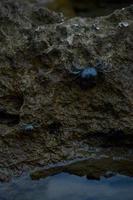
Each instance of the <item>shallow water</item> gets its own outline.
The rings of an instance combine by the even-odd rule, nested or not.
[[[85,176],[82,177],[66,173],[61,173],[56,175],[47,177],[48,178],[37,180],[31,180],[30,177],[25,176],[25,177],[12,180],[12,182],[8,183],[0,183],[0,200],[133,200],[133,178],[126,176],[118,174],[109,178],[101,177],[100,180],[93,180],[89,179]]]

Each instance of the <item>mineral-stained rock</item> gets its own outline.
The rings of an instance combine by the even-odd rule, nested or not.
[[[117,11],[108,16],[93,19],[89,18],[74,18],[67,20],[60,14],[55,13],[36,5],[5,0],[0,2],[0,105],[0,161],[1,171],[9,173],[32,168],[33,166],[42,165],[52,162],[57,162],[61,160],[76,157],[75,149],[78,148],[80,142],[84,140],[89,144],[94,145],[110,146],[133,145],[133,59],[133,6]],[[77,66],[83,68],[89,65],[95,66],[97,58],[112,66],[110,72],[105,72],[104,77],[98,81],[95,87],[82,89],[70,72],[73,66]],[[31,124],[38,124],[38,128],[29,134],[22,134],[21,128],[23,124]],[[118,25],[123,21],[129,24],[126,27]]]

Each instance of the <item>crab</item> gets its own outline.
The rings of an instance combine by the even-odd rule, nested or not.
[[[22,124],[20,128],[23,133],[30,133],[34,131],[35,129],[39,127],[40,126],[35,123],[25,123],[23,124]]]
[[[82,88],[86,88],[95,86],[97,82],[100,78],[103,79],[103,78],[105,74],[105,73],[110,72],[110,66],[112,65],[106,64],[102,61],[97,60],[96,65],[94,66],[91,65],[84,68],[81,68],[73,66],[72,68],[73,69],[69,71],[74,77],[75,75],[74,81],[78,80],[79,83]]]

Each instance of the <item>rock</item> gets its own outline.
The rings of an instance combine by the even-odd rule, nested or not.
[[[0,182],[9,182],[10,181],[10,177],[9,176],[2,173],[0,173]]]
[[[0,108],[4,109],[9,114],[4,116],[4,124],[0,122],[0,158],[2,166],[16,172],[16,165],[20,171],[28,167],[28,169],[33,168],[42,160],[47,164],[53,162],[57,162],[64,159],[76,157],[75,150],[81,141],[85,141],[90,145],[102,145],[129,146],[133,146],[133,115],[132,111],[133,93],[132,87],[133,83],[133,58],[132,54],[133,46],[133,6],[117,11],[108,16],[91,19],[92,18],[74,18],[67,20],[61,15],[44,8],[41,8],[35,4],[20,3],[8,0],[0,2],[0,67]],[[98,58],[112,65],[112,69],[110,73],[105,73],[104,78],[94,87],[83,91],[72,78],[69,72],[72,68],[73,64],[80,66],[80,68],[90,65],[94,66]],[[34,121],[42,127],[34,131],[33,137],[29,137],[19,134],[19,125],[29,123]],[[124,21],[128,22],[128,26],[122,29],[117,26],[120,21]],[[69,149],[69,146],[72,150],[64,156],[63,148]],[[12,116],[16,117],[15,123],[10,123]],[[99,27],[98,31],[91,27],[95,24]],[[2,122],[3,114],[0,118]]]
[[[30,175],[33,180],[37,180],[43,178],[45,178],[49,176],[63,172],[65,172],[71,174],[78,175],[76,176],[86,177],[87,179],[100,180],[101,177],[110,178],[120,173],[120,174],[127,175],[132,177],[133,175],[132,169],[133,163],[131,160],[120,161],[116,161],[116,162],[110,159],[105,158],[100,160],[95,159],[78,161],[70,163],[67,163],[61,166],[62,165],[57,166],[53,166],[49,168],[44,168],[39,170],[32,171]],[[113,173],[112,171],[106,171],[109,169],[113,169]]]
[[[110,178],[114,176],[116,176],[116,172],[108,171],[107,171],[104,176],[106,178]]]
[[[55,11],[58,12],[64,12],[62,13],[66,16],[73,17],[75,16],[75,12],[72,6],[72,2],[69,0],[55,0],[51,1],[46,1],[48,2],[42,1],[45,5],[46,6],[50,9]]]

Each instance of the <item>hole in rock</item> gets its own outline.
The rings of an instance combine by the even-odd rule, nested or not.
[[[19,115],[15,114],[11,114],[6,111],[1,109],[0,112],[0,124],[15,125],[19,123],[20,119]]]
[[[0,97],[0,107],[9,108],[13,109],[17,111],[19,111],[22,105],[23,105],[24,99],[23,95],[21,94],[15,94],[13,95],[8,95]]]
[[[63,125],[59,122],[54,122],[49,125],[48,126],[48,130],[50,134],[56,134],[60,133],[60,129],[62,126]]]

